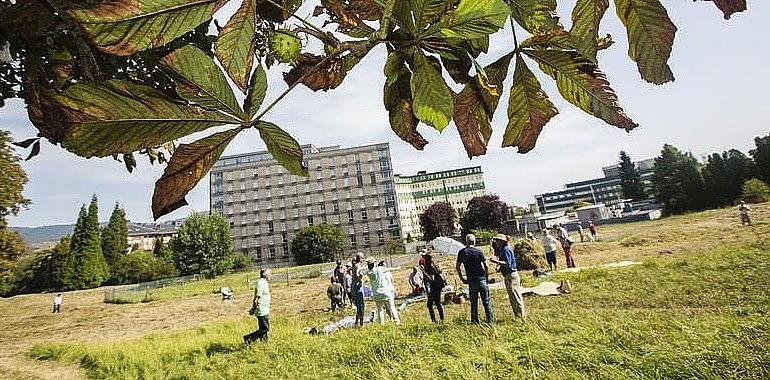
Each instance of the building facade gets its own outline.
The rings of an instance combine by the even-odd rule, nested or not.
[[[347,241],[346,252],[361,250],[379,250],[390,238],[400,238],[396,201],[389,144],[384,143],[350,148],[302,146],[308,177],[295,176],[287,171],[265,151],[220,158],[212,168],[210,178],[211,211],[220,213],[230,221],[234,248],[251,256],[256,263],[271,266],[291,265],[294,261],[289,244],[298,231],[310,225],[326,223],[339,227]]]
[[[540,212],[544,214],[549,213],[562,212],[571,207],[577,202],[586,202],[594,204],[604,203],[611,204],[623,201],[623,197],[619,172],[619,164],[602,167],[604,177],[566,184],[563,190],[536,195],[535,199]],[[633,163],[639,172],[646,192],[650,194],[651,179],[653,174],[654,158]]]
[[[450,204],[460,216],[464,211],[471,198],[485,194],[485,186],[481,167],[477,166],[430,173],[422,171],[412,176],[396,175],[394,179],[398,204],[399,221],[402,236],[418,237],[422,235],[419,219],[420,214],[426,210],[431,204],[442,201]]]

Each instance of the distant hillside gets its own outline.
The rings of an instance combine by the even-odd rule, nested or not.
[[[56,225],[36,227],[11,227],[11,229],[20,233],[22,237],[28,244],[32,245],[37,243],[57,241],[62,237],[71,234],[74,230],[74,224],[68,225]]]

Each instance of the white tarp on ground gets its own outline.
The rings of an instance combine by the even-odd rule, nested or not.
[[[527,287],[521,287],[522,294],[529,294],[529,293],[541,296],[557,295],[561,294],[558,288],[561,284],[553,282],[547,281],[541,283],[534,287],[529,288]],[[499,289],[505,289],[504,281],[499,281],[488,285],[489,288],[494,290]]]
[[[451,238],[447,237],[438,237],[433,239],[430,243],[434,250],[444,253],[444,254],[457,255],[459,251],[465,247],[463,244]]]

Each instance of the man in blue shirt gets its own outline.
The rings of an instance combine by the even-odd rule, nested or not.
[[[515,316],[523,319],[526,315],[520,283],[520,278],[517,269],[517,265],[515,256],[508,243],[507,235],[501,234],[497,234],[492,240],[492,245],[496,257],[491,258],[490,261],[498,265],[500,271],[504,278],[504,281],[510,303]]]
[[[485,312],[487,323],[493,323],[494,319],[487,280],[488,276],[488,270],[485,256],[479,249],[475,247],[476,239],[473,234],[466,235],[466,247],[459,251],[455,269],[462,282],[468,284],[469,289],[471,312],[471,323],[475,324],[479,323],[478,310],[478,300],[480,295]],[[467,278],[463,275],[461,266],[464,268]]]

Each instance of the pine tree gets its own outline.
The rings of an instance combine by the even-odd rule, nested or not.
[[[647,197],[644,190],[640,174],[635,167],[627,153],[623,151],[620,151],[619,158],[620,158],[619,169],[619,174],[621,182],[621,186],[624,198],[628,198],[634,200],[634,201],[646,199]]]
[[[67,288],[72,289],[80,289],[96,287],[100,285],[109,278],[109,267],[102,253],[98,217],[98,205],[96,195],[91,200],[87,213],[84,205],[81,209],[72,239],[70,250],[70,259],[68,265],[68,275]]]
[[[731,174],[729,192],[730,203],[734,203],[741,195],[743,184],[754,176],[754,164],[750,158],[735,148],[723,153],[723,159],[727,168],[727,172]]]
[[[703,169],[703,177],[707,195],[707,205],[710,207],[720,207],[730,202],[730,174],[727,169],[724,159],[721,155],[715,153],[708,157],[706,164]]]
[[[102,254],[109,265],[112,265],[120,256],[126,252],[127,248],[127,236],[128,228],[124,210],[116,203],[107,226],[102,230],[101,239]]]
[[[704,209],[706,199],[704,195],[705,189],[698,161],[689,153],[683,153],[674,146],[667,144],[663,147],[660,156],[655,158],[654,172],[652,180],[653,194],[657,201],[661,203],[666,214],[674,214]]]

